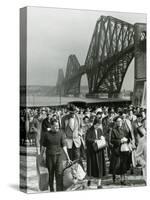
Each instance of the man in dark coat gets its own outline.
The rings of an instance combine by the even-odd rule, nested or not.
[[[112,129],[114,125],[114,121],[113,120],[116,115],[114,109],[112,108],[108,108],[108,114],[107,116],[103,118],[102,123],[103,125],[103,129],[104,135],[108,144],[107,149],[106,147],[108,159],[110,159],[111,154],[111,150],[112,146],[110,139],[111,141],[111,135]]]
[[[50,131],[51,127],[51,121],[52,115],[49,111],[49,113],[47,113],[47,117],[42,121],[41,136],[40,140],[40,144],[42,147],[43,141],[44,136],[47,131]]]

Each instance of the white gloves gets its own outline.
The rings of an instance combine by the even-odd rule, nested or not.
[[[125,143],[129,140],[125,137],[124,137],[121,139],[121,143]]]

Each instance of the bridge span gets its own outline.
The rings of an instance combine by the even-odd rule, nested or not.
[[[66,69],[65,76],[63,70],[64,69],[59,69],[58,77],[56,85],[56,90],[57,94],[61,94],[62,96],[71,95],[78,96],[80,92],[81,79],[82,75],[86,74],[88,82],[88,92],[87,96],[93,97],[97,94],[103,93],[108,94],[108,97],[117,97],[120,92],[125,75],[132,60],[135,58],[135,86],[134,93],[137,93],[138,89],[143,87],[146,80],[146,24],[132,24],[110,16],[101,16],[97,21],[95,27],[86,58],[84,64],[80,65],[79,61],[75,55],[69,55]],[[142,78],[142,83],[137,81]]]

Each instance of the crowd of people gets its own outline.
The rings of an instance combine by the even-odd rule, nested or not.
[[[49,173],[49,181],[50,191],[54,191],[54,173],[56,178],[56,191],[63,191],[62,172],[63,174],[62,155],[62,150],[64,151],[68,164],[71,164],[74,160],[78,160],[81,165],[86,172],[88,181],[86,185],[90,186],[92,177],[97,178],[97,188],[102,188],[102,179],[106,174],[106,157],[110,162],[109,169],[109,173],[112,174],[112,180],[115,185],[116,183],[116,175],[120,175],[120,185],[126,185],[126,174],[129,169],[133,174],[133,168],[139,165],[142,169],[143,178],[144,178],[146,184],[146,134],[147,130],[146,125],[146,109],[131,105],[127,107],[119,107],[115,108],[106,106],[102,107],[80,108],[70,104],[65,108],[49,108],[51,107],[21,109],[20,124],[20,145],[25,145],[36,146],[38,154],[43,158],[44,153],[46,153],[46,163]],[[86,162],[86,170],[83,164],[84,159]],[[101,144],[103,140],[104,145]]]

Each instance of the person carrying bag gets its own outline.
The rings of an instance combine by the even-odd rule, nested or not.
[[[106,145],[106,143],[105,138],[104,138],[102,129],[99,128],[100,123],[101,125],[101,120],[96,118],[93,123],[93,125],[87,132],[86,137],[87,155],[87,175],[89,179],[88,184],[89,187],[91,183],[90,179],[94,177],[95,178],[97,178],[97,187],[98,189],[102,188],[101,181],[102,177],[105,176],[106,172],[106,166],[104,153],[104,149]]]

